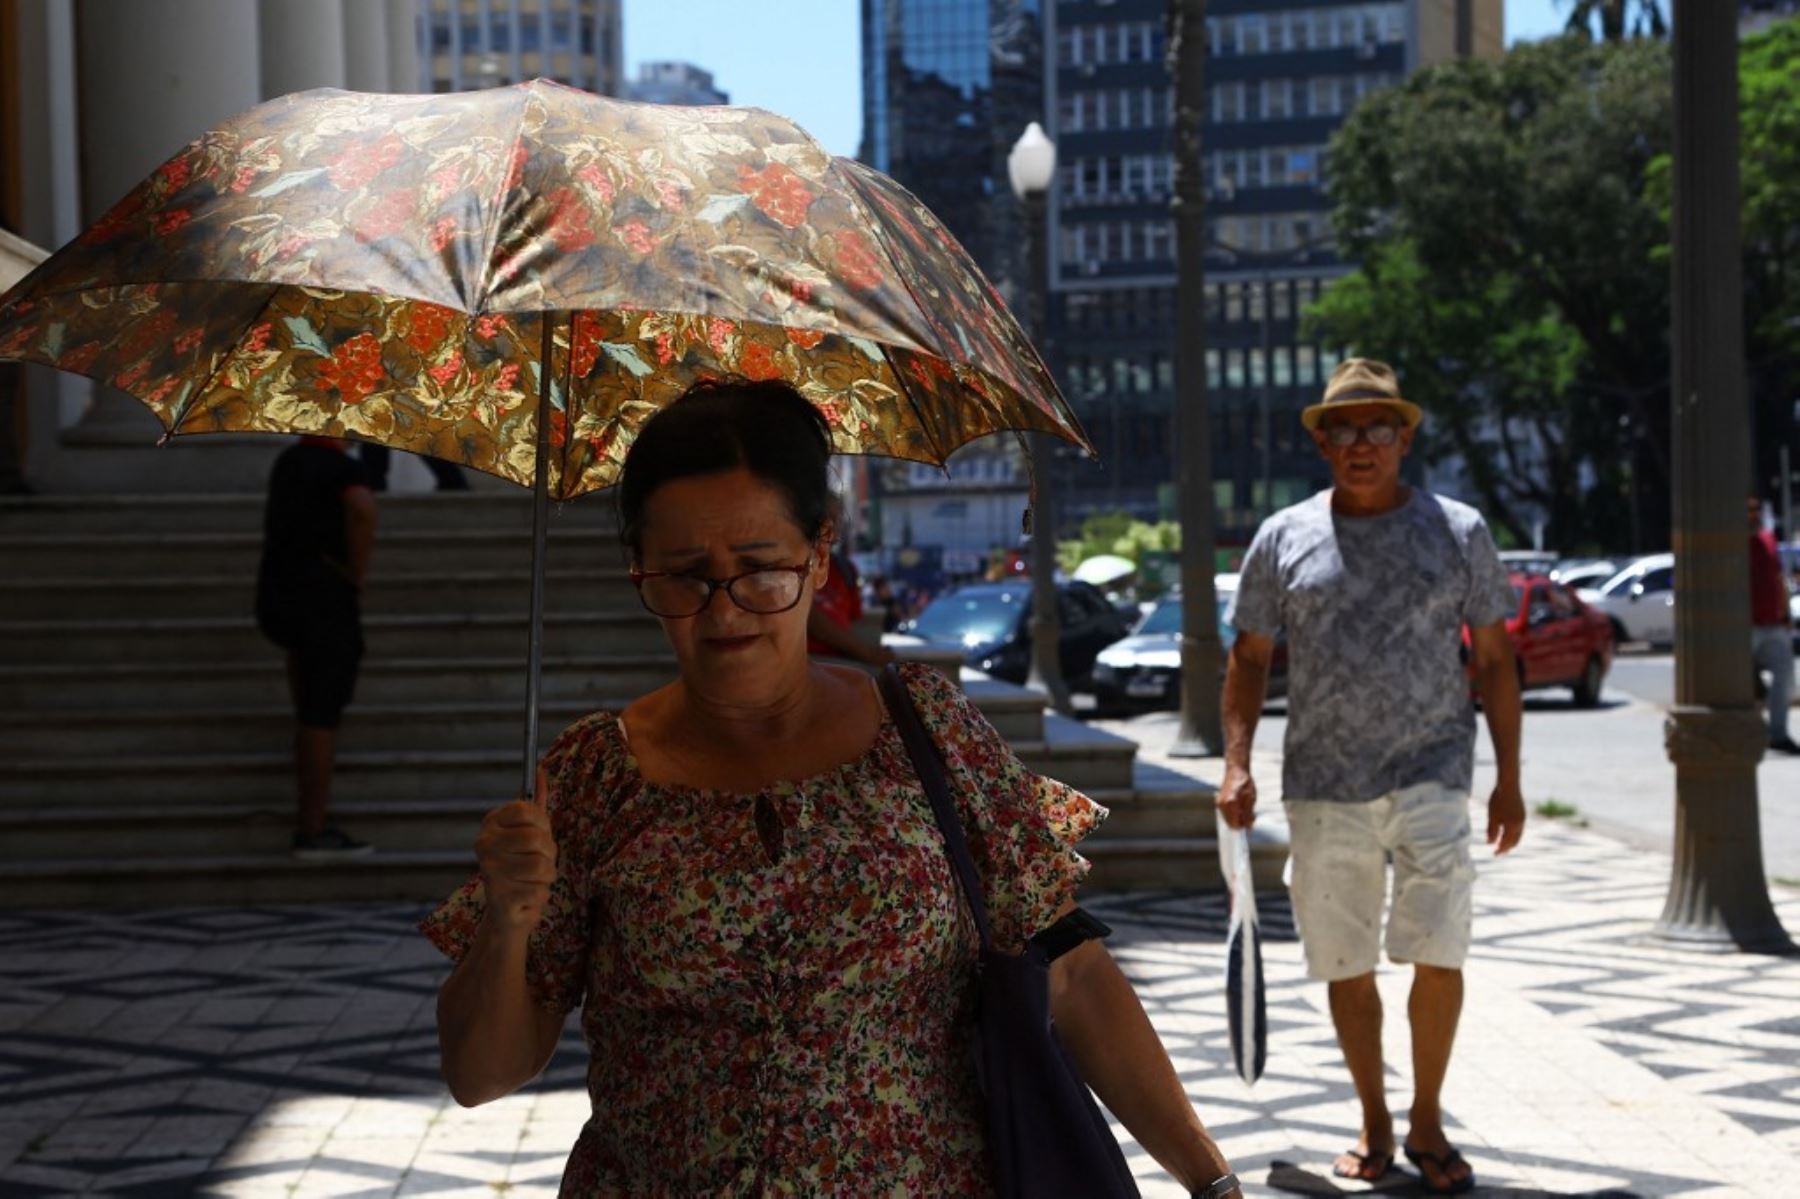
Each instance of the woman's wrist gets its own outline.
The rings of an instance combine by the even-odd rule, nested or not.
[[[1229,1199],[1229,1197],[1241,1195],[1241,1186],[1235,1174],[1228,1172],[1207,1185],[1190,1191],[1191,1199]]]

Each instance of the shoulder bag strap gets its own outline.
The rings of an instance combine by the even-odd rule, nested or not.
[[[905,683],[894,666],[889,665],[880,672],[879,683],[881,692],[930,803],[948,853],[977,927],[983,952],[991,950],[988,916],[980,880],[968,848],[960,820],[953,804],[939,751],[921,720]]]

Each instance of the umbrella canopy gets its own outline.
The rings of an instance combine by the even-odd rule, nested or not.
[[[1073,573],[1073,579],[1099,586],[1104,586],[1133,574],[1138,570],[1135,562],[1121,556],[1104,554],[1090,557],[1079,564]]]
[[[1266,997],[1258,930],[1249,831],[1230,828],[1221,821],[1218,830],[1221,867],[1230,894],[1231,910],[1227,941],[1226,991],[1230,1039],[1235,1069],[1247,1084],[1255,1083],[1265,1068],[1267,1049]]]
[[[827,154],[792,122],[762,110],[644,105],[611,100],[541,80],[508,88],[425,97],[318,90],[272,100],[202,135],[0,301],[0,357],[34,361],[104,380],[144,401],[172,434],[259,431],[344,435],[422,452],[532,486],[539,392],[550,401],[548,493],[563,500],[612,484],[640,425],[699,378],[787,379],[827,416],[836,449],[939,463],[968,440],[1003,429],[1041,429],[1092,449],[1028,339],[951,235],[912,195],[872,168]]]
[[[862,164],[831,157],[790,121],[760,110],[626,104],[540,80],[510,88],[429,96],[363,94],[327,89],[281,97],[203,134],[0,299],[0,358],[33,361],[100,379],[141,399],[171,435],[257,431],[350,436],[461,463],[535,489],[523,791],[531,794],[536,748],[548,499],[569,499],[615,483],[639,427],[698,380],[787,380],[826,416],[835,449],[941,463],[967,440],[1004,429],[1050,431],[1093,451],[1042,362],[993,289],[939,222],[906,190]]]

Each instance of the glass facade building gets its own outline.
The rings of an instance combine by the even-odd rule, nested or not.
[[[1021,208],[1009,187],[1006,157],[1029,121],[1044,121],[1044,35],[1040,0],[862,0],[863,139],[859,156],[915,193],[940,218],[1016,310],[1023,309],[1026,253]],[[981,555],[1016,543],[1026,480],[1016,441],[989,437],[957,454],[953,469],[926,477],[903,464],[874,468],[861,494],[869,501],[871,539],[889,547],[941,544],[956,553]]]

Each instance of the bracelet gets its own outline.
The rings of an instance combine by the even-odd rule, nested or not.
[[[1204,1188],[1191,1192],[1191,1199],[1221,1199],[1240,1191],[1240,1183],[1235,1173],[1228,1173]]]

